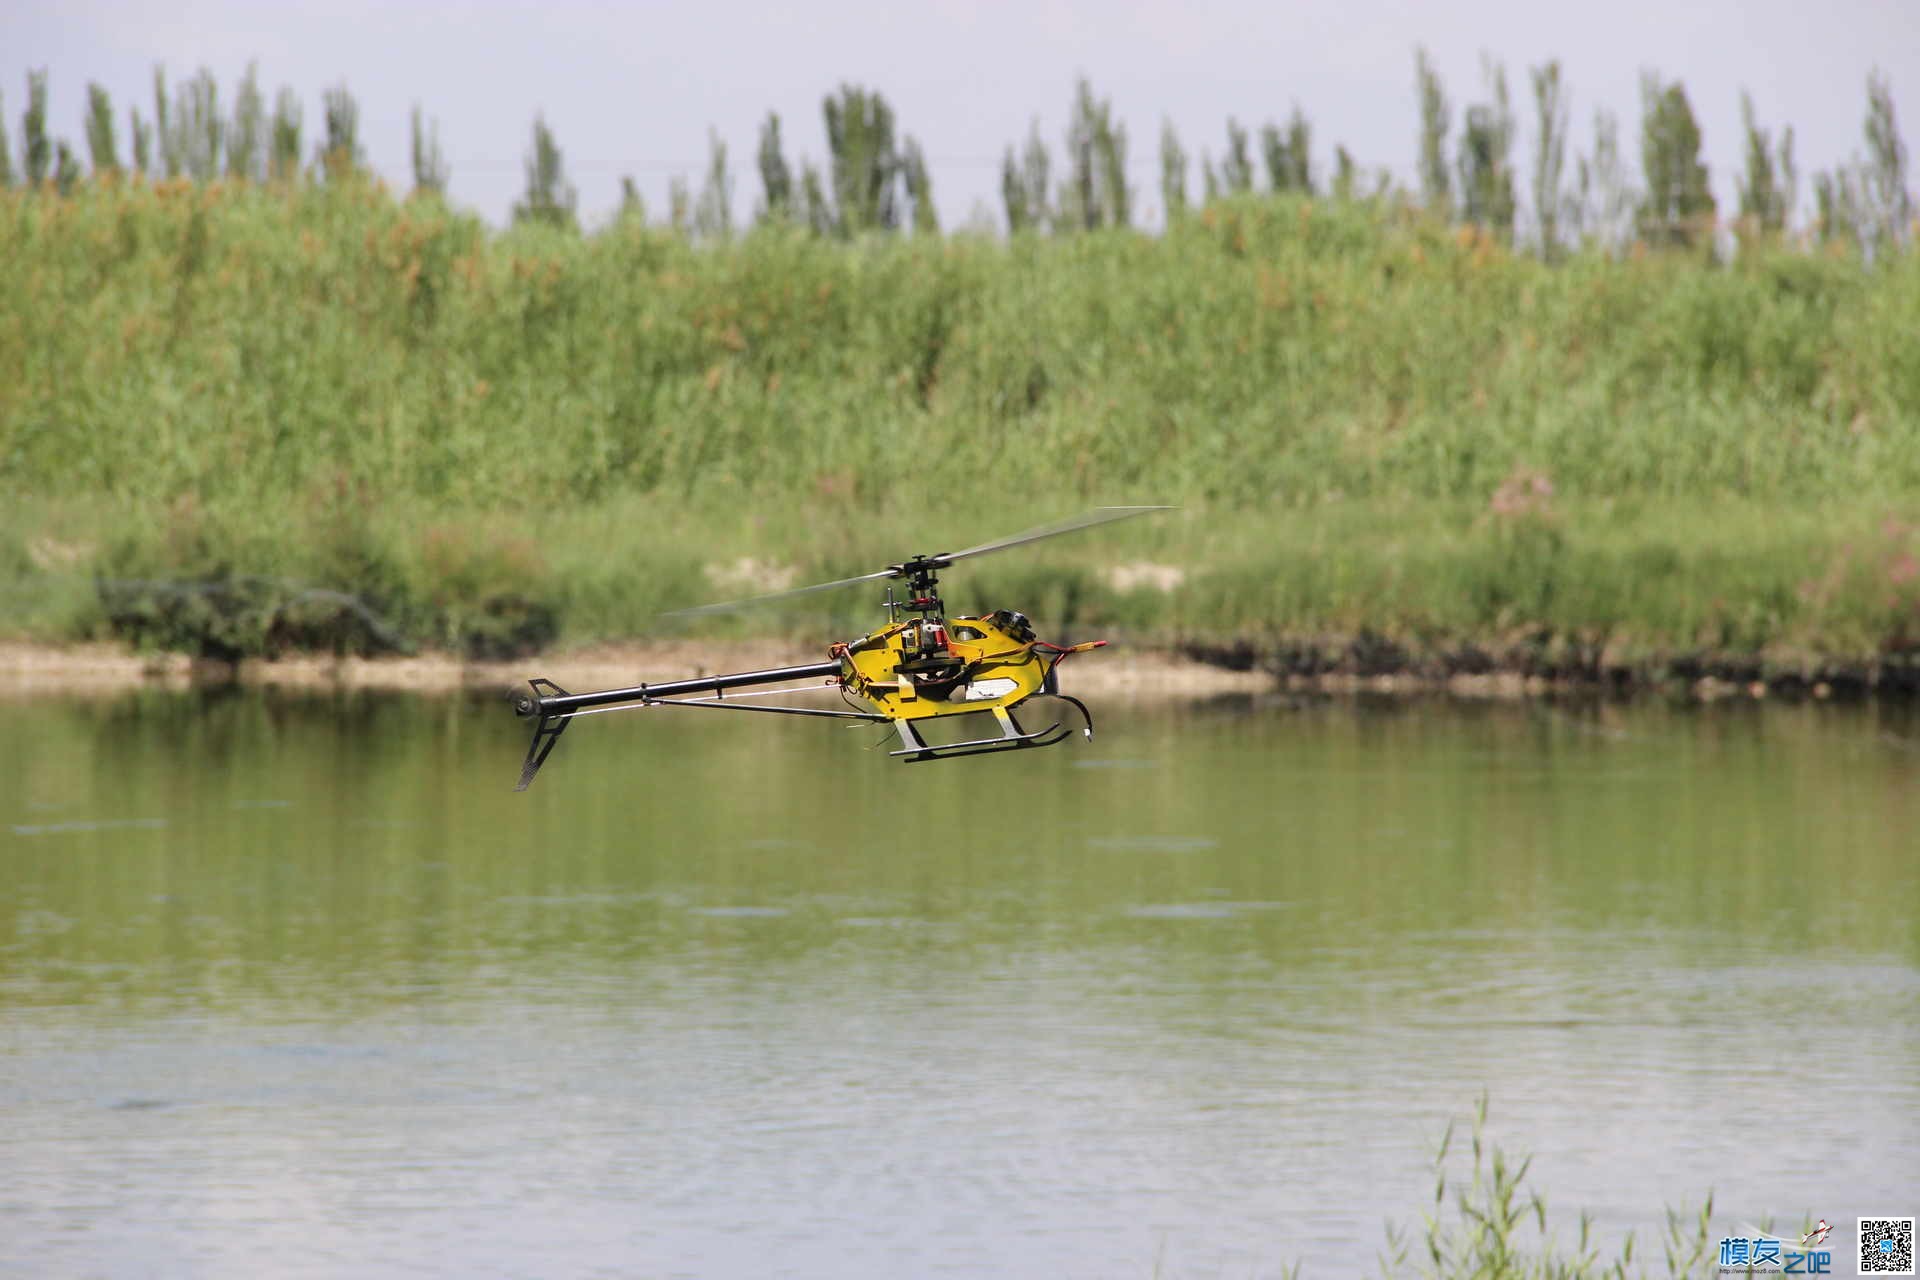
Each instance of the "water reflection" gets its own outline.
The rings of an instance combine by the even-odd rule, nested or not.
[[[110,701],[9,703],[0,816],[0,1264],[31,1272],[251,1273],[269,1255],[284,1274],[590,1272],[822,1274],[1263,1274],[1303,1258],[1309,1274],[1350,1272],[1371,1258],[1383,1217],[1414,1220],[1428,1200],[1427,1143],[1485,1087],[1507,1143],[1530,1150],[1555,1206],[1590,1206],[1616,1235],[1714,1190],[1729,1222],[1897,1204],[1920,1160],[1920,876],[1911,850],[1920,737],[1905,709],[1281,703],[1103,709],[1100,743],[910,769],[865,749],[871,736],[781,721],[603,716],[572,731],[532,793],[514,796],[520,729],[493,701],[145,694]],[[1755,1159],[1759,1134],[1792,1159]]]

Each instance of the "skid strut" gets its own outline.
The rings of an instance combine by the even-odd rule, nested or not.
[[[909,763],[1009,750],[1053,745],[1072,735],[1070,731],[1056,722],[1045,729],[1031,733],[1025,732],[1007,708],[995,707],[990,710],[1002,729],[999,736],[931,746],[920,735],[914,722],[896,719],[895,724],[903,745],[902,749],[889,752],[892,757],[903,757]]]

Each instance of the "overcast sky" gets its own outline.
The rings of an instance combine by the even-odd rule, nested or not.
[[[760,191],[753,160],[759,123],[779,111],[791,158],[825,158],[820,98],[843,81],[879,88],[927,154],[945,226],[984,211],[999,219],[998,158],[1036,120],[1057,153],[1076,76],[1085,73],[1127,126],[1138,203],[1158,217],[1158,135],[1169,118],[1192,156],[1220,152],[1229,115],[1252,127],[1301,106],[1313,125],[1316,172],[1328,172],[1334,144],[1413,183],[1417,125],[1412,50],[1427,46],[1456,108],[1483,95],[1482,53],[1504,62],[1522,131],[1515,158],[1526,176],[1532,131],[1527,69],[1557,57],[1573,96],[1575,151],[1590,148],[1594,107],[1614,110],[1636,169],[1640,73],[1649,69],[1683,81],[1700,120],[1717,193],[1729,208],[1742,146],[1738,96],[1750,90],[1763,126],[1794,125],[1804,205],[1810,173],[1861,152],[1866,76],[1876,66],[1889,77],[1908,146],[1920,138],[1920,1],[1904,0],[1628,0],[1578,5],[1519,0],[1137,3],[1126,0],[1030,0],[1026,3],[907,2],[625,4],[564,0],[351,0],[269,3],[252,0],[0,0],[0,91],[16,157],[28,68],[49,69],[52,129],[84,155],[85,84],[96,79],[111,91],[127,148],[126,107],[152,118],[152,68],[163,63],[174,83],[205,66],[219,78],[224,106],[251,60],[269,96],[284,83],[303,98],[309,147],[320,126],[320,92],[344,81],[358,99],[369,161],[397,187],[409,184],[408,117],[415,102],[439,125],[455,200],[500,221],[521,189],[532,118],[542,112],[559,140],[587,222],[602,221],[617,203],[620,176],[633,174],[657,217],[673,174],[699,185],[712,128],[730,147],[737,216],[746,216]]]

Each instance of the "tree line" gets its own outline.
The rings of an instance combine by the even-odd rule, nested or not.
[[[1597,109],[1586,149],[1572,150],[1570,97],[1557,60],[1529,70],[1533,139],[1530,176],[1521,173],[1515,106],[1504,66],[1486,58],[1478,97],[1456,108],[1425,50],[1415,50],[1418,192],[1401,191],[1383,168],[1366,173],[1343,145],[1333,147],[1330,169],[1314,155],[1312,124],[1296,104],[1284,123],[1227,121],[1221,148],[1198,156],[1198,192],[1193,189],[1194,158],[1167,120],[1159,138],[1159,195],[1169,224],[1216,200],[1265,192],[1354,200],[1398,199],[1551,259],[1583,245],[1682,248],[1714,243],[1724,223],[1742,243],[1788,235],[1800,195],[1792,126],[1762,127],[1749,94],[1742,94],[1743,161],[1736,175],[1737,209],[1724,219],[1713,194],[1698,123],[1682,83],[1649,71],[1642,78],[1637,173],[1629,161],[1618,118]],[[299,97],[283,86],[269,104],[250,66],[227,107],[209,70],[169,88],[164,68],[155,69],[151,113],[127,111],[127,163],[108,91],[90,83],[84,125],[86,164],[67,140],[48,133],[45,70],[29,72],[17,170],[0,100],[0,185],[59,191],[130,172],[152,178],[264,183],[339,182],[366,174],[357,102],[344,84],[325,91],[310,155]],[[879,91],[844,84],[821,102],[828,150],[825,166],[788,161],[779,114],[770,113],[759,129],[754,226],[792,225],[824,237],[939,230],[925,155]],[[1129,139],[1110,102],[1078,81],[1058,159],[1035,123],[1024,140],[1006,147],[1001,164],[1002,209],[1008,232],[1062,234],[1135,224],[1138,195],[1127,179]],[[1817,243],[1853,243],[1869,255],[1907,244],[1916,210],[1888,80],[1877,71],[1868,77],[1862,153],[1811,178],[1814,217],[1802,228]],[[543,117],[535,116],[515,220],[578,230],[580,215],[562,150]],[[665,222],[689,237],[708,240],[733,236],[734,187],[725,141],[710,133],[709,164],[698,191],[678,176],[671,182]],[[450,175],[437,128],[415,105],[410,121],[413,192],[444,197]],[[617,219],[645,221],[649,214],[631,177],[626,177]]]

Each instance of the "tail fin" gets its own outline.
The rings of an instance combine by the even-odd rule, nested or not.
[[[546,678],[536,677],[529,681],[527,689],[515,693],[513,700],[515,710],[523,718],[538,716],[519,781],[514,791],[523,792],[528,788],[569,723],[571,715],[547,715],[542,708],[546,697],[568,697],[567,691]]]

